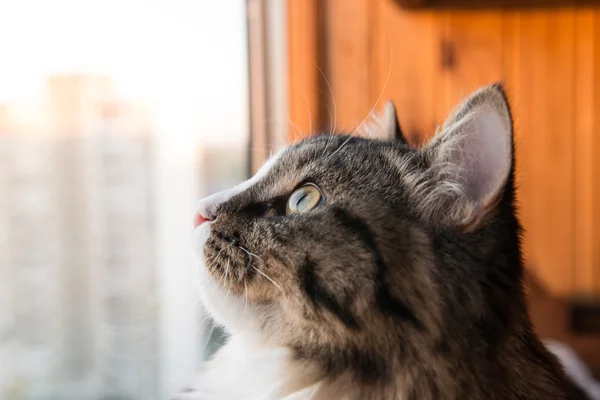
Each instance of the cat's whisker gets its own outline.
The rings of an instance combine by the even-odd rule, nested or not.
[[[309,105],[307,97],[305,95],[302,101],[306,107],[307,111],[309,126],[308,130],[309,130],[308,134],[313,132],[313,123],[312,121],[314,114]],[[302,137],[302,132],[300,132],[300,135],[294,138],[295,140],[296,141],[301,139]]]
[[[331,133],[335,133],[337,124],[337,105],[335,99],[335,95],[332,89],[330,82],[325,75],[320,67],[316,66],[320,73],[324,79],[330,93],[333,107],[333,117],[331,117],[331,112],[330,115],[330,123],[333,127],[330,129]]]
[[[222,252],[223,252],[225,248],[223,247],[217,254],[216,256],[210,258],[211,262],[214,261],[216,261]]]
[[[313,125],[312,123],[313,115],[312,111],[309,106],[308,103],[306,103],[307,111],[309,122],[309,133],[312,134],[313,132]]]
[[[245,314],[246,308],[247,310],[248,300],[248,291],[247,284],[247,280],[245,277],[244,281],[245,295],[245,305],[243,310],[243,314]]]
[[[248,265],[260,274],[271,282],[275,286],[278,288],[284,298],[286,298],[286,297],[285,293],[280,285],[267,275],[259,269],[253,266],[250,260]],[[239,248],[251,257],[255,257],[256,258],[265,264],[263,259],[257,255],[249,251],[243,247],[238,245],[237,247]]]
[[[292,260],[289,256],[290,255],[284,254],[279,254],[284,257],[288,260],[290,264],[289,264],[290,266],[294,265],[293,261]]]
[[[248,255],[252,257],[256,258],[262,262],[264,263],[264,261],[262,258],[255,254],[251,252],[247,249],[244,247],[240,245],[236,245],[236,247],[237,247],[243,251]]]
[[[229,296],[231,289],[233,285],[233,280],[231,280],[229,284],[229,286],[226,292],[226,297]],[[230,264],[228,261],[227,265],[226,270],[227,277],[229,277],[230,271]]]
[[[218,281],[218,285],[220,286],[224,286],[225,284],[225,274],[220,274]]]
[[[224,281],[227,282],[229,277],[230,267],[229,269],[230,264],[229,259],[226,264],[225,270]]]
[[[375,103],[367,115],[348,137],[328,158],[329,159],[335,155],[339,151],[351,140],[362,127],[365,123],[371,116],[379,103],[388,85],[390,80],[393,62],[393,50],[392,46],[391,33],[388,26],[388,37],[389,47],[390,61],[387,76],[383,87]]]
[[[293,129],[295,135],[293,136],[296,137],[301,137],[302,133],[302,130],[299,124],[290,119],[289,118],[289,123],[292,126],[288,125],[287,126]]]
[[[244,306],[242,310],[242,315],[241,320],[242,322],[245,321],[247,315],[246,310],[247,312],[248,300],[248,291],[246,279],[244,279]]]
[[[264,263],[264,260],[262,258],[255,254],[242,247],[242,251],[243,250],[248,254],[253,257],[254,257]]]
[[[371,116],[379,103],[389,83],[391,75],[393,63],[393,52],[391,32],[388,25],[388,37],[389,51],[390,61],[386,78],[384,85],[375,103],[365,118],[361,122],[354,131],[355,132],[360,129]]]
[[[285,294],[283,290],[280,285],[275,282],[274,280],[264,273],[257,268],[250,264],[251,269],[252,268],[263,276],[276,286],[279,290],[284,298],[286,298]]]
[[[326,106],[330,121],[333,121],[333,117],[334,118],[331,111],[331,106],[330,108],[328,104],[327,106]],[[332,127],[333,122],[330,122],[330,131],[333,132],[333,125]]]
[[[202,355],[206,354],[207,349],[210,342],[211,337],[214,331],[216,325],[214,321],[210,320],[212,321],[210,321],[212,325],[210,330],[206,338],[202,351]],[[209,316],[211,315],[209,314],[208,314]]]
[[[329,112],[330,120],[330,135],[327,142],[324,150],[322,155],[323,157],[326,153],[336,130],[337,126],[337,107],[335,99],[335,96],[330,83],[320,67],[317,64],[316,67],[322,76],[326,83],[331,96],[332,101],[334,110],[333,113],[333,117],[331,114],[331,110],[329,106],[327,107]]]

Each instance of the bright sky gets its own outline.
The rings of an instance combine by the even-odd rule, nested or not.
[[[168,107],[192,107],[197,118],[207,125],[227,131],[238,130],[240,118],[245,121],[247,100],[247,59],[245,13],[245,2],[241,0],[4,0],[0,2],[0,101],[27,102],[38,100],[42,92],[45,75],[57,72],[108,73],[113,76],[122,97],[150,100]]]

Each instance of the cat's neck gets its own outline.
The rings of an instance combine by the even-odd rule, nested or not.
[[[502,399],[567,399],[567,380],[558,362],[543,345],[536,336],[525,330],[508,336],[502,343],[496,343],[497,349],[466,349],[461,353],[451,353],[442,356],[430,354],[427,362],[408,368],[402,373],[398,374],[400,382],[404,382],[404,396],[395,398],[436,399],[470,399],[479,400],[495,398]]]
[[[197,400],[208,399],[214,400],[235,398],[254,399],[318,400],[335,398],[351,400],[368,399],[389,400],[412,399],[488,399],[492,398],[511,399],[525,398],[532,399],[567,399],[567,382],[558,363],[533,334],[510,337],[492,352],[484,353],[473,352],[461,354],[440,352],[420,355],[415,360],[398,360],[386,380],[366,383],[354,374],[348,373],[333,377],[326,374],[318,364],[299,360],[287,349],[264,346],[254,339],[241,335],[233,336],[225,347],[219,351],[196,382],[197,392],[189,398]]]
[[[570,399],[572,387],[554,356],[543,346],[535,336],[523,333],[523,337],[514,336],[507,339],[495,353],[452,355],[430,354],[420,360],[404,361],[399,360],[389,380],[366,384],[352,374],[334,379],[325,379],[320,390],[314,400],[340,398],[351,400],[366,399],[396,400],[407,399],[439,400],[470,399],[474,400],[505,399]]]
[[[364,382],[355,374],[348,374],[333,378],[325,378],[315,400],[335,398],[342,398],[350,400],[367,399],[395,400],[406,399],[471,399],[475,400],[502,399],[569,399],[570,385],[559,363],[555,358],[531,331],[529,324],[525,324],[507,334],[503,340],[493,343],[494,348],[486,345],[479,346],[466,344],[463,348],[421,350],[408,357],[399,359],[389,365],[391,369],[389,376],[373,382]]]

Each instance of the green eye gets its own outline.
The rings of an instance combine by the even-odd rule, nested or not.
[[[322,197],[320,190],[313,184],[306,184],[293,192],[289,198],[286,207],[286,215],[299,214],[310,211],[317,207],[321,203]]]

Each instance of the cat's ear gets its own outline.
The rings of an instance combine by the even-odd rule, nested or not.
[[[435,137],[422,150],[428,159],[433,170],[435,184],[428,196],[428,200],[451,224],[471,227],[477,224],[500,200],[513,169],[513,130],[510,109],[503,89],[500,83],[482,88],[470,96],[451,114]]]
[[[391,140],[397,140],[402,142],[408,145],[408,143],[401,129],[396,110],[394,103],[389,100],[385,107],[382,118],[384,130],[386,137]]]
[[[392,140],[396,140],[406,144],[408,144],[400,126],[397,116],[396,109],[392,101],[388,101],[382,113],[372,116],[369,122],[364,125],[364,127],[359,130],[359,133],[367,137]]]

